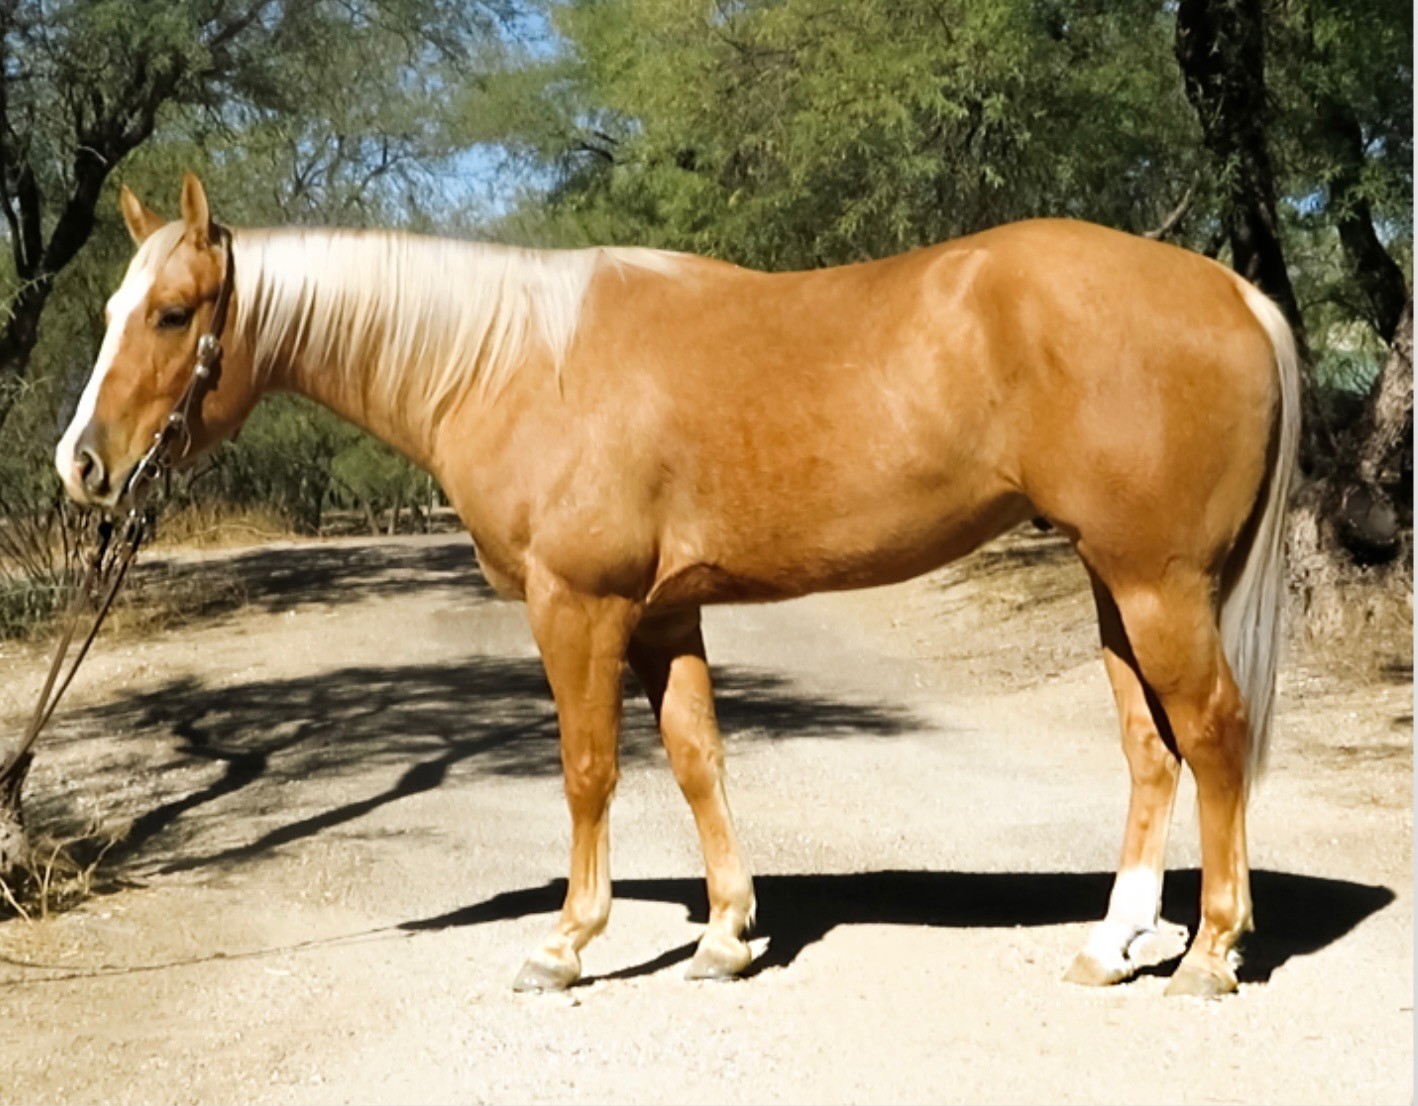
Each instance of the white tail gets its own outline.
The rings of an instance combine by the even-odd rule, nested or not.
[[[1232,572],[1221,602],[1221,632],[1226,656],[1247,707],[1250,731],[1246,781],[1251,784],[1263,769],[1271,727],[1277,668],[1283,631],[1286,578],[1286,517],[1298,455],[1301,420],[1299,358],[1292,330],[1278,306],[1248,282],[1237,279],[1247,304],[1271,340],[1280,391],[1280,410],[1274,438],[1271,466],[1258,517],[1250,529],[1249,540],[1232,555],[1242,558],[1238,571]]]

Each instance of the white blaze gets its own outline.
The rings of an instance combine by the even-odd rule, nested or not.
[[[102,384],[116,357],[127,325],[132,315],[142,307],[153,284],[154,272],[135,264],[130,269],[123,283],[107,303],[108,325],[92,374],[81,396],[70,424],[56,448],[55,463],[59,474],[71,496],[81,500],[86,497],[74,468],[78,442],[93,419]]]

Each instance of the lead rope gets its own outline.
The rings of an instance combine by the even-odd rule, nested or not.
[[[144,487],[159,480],[167,470],[172,442],[181,433],[186,439],[182,453],[190,449],[189,419],[205,392],[215,385],[222,357],[219,336],[224,328],[234,271],[230,232],[221,226],[214,228],[225,249],[226,259],[222,281],[219,286],[210,329],[199,338],[192,376],[148,448],[131,472],[118,499],[132,503],[118,530],[116,542],[114,518],[106,516],[98,526],[97,547],[67,607],[66,623],[55,648],[47,676],[23,738],[0,767],[0,806],[18,807],[20,782],[25,777],[35,742],[55,711],[98,633],[154,520],[155,512],[140,503]],[[58,678],[85,606],[97,602],[92,622],[62,680]]]
[[[99,528],[99,545],[68,606],[65,628],[57,642],[46,679],[22,740],[0,768],[0,795],[10,795],[6,782],[13,774],[23,775],[28,765],[32,748],[72,681],[109,611],[125,576],[138,551],[148,526],[146,513],[134,507],[126,518],[115,550],[112,543],[113,521],[105,518]],[[56,684],[85,606],[98,601],[93,619],[63,679]]]

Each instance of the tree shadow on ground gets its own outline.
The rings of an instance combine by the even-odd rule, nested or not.
[[[768,937],[768,948],[754,963],[749,974],[790,965],[802,951],[841,925],[892,925],[940,928],[1005,928],[1069,924],[1097,920],[1104,913],[1114,873],[907,871],[888,870],[837,874],[774,874],[754,876],[759,908],[756,935]],[[1290,958],[1314,953],[1336,941],[1397,897],[1389,888],[1323,877],[1260,870],[1252,873],[1253,898],[1261,929],[1247,940],[1240,977],[1243,982],[1264,982]],[[403,923],[402,929],[413,932],[482,924],[557,911],[565,892],[565,881],[552,881],[540,886],[504,893],[448,913]],[[679,905],[693,918],[708,916],[704,882],[692,879],[628,879],[614,882],[615,898]],[[1168,873],[1163,915],[1195,927],[1201,876],[1195,869]],[[603,978],[629,978],[649,974],[691,957],[695,946],[689,944]],[[1172,963],[1152,970],[1171,972]]]
[[[148,554],[134,572],[141,587],[146,577],[156,581],[181,576],[185,586],[196,594],[233,595],[232,604],[262,612],[282,612],[295,607],[339,604],[442,587],[465,588],[470,600],[496,598],[478,569],[471,540],[464,534],[429,539],[355,543],[335,542],[303,545],[281,544],[201,560]]]
[[[553,704],[539,659],[474,656],[440,664],[348,667],[302,678],[256,680],[224,687],[186,676],[152,690],[128,694],[77,716],[52,738],[51,755],[86,760],[85,772],[129,785],[145,779],[162,785],[171,797],[134,813],[124,840],[109,852],[104,868],[117,879],[136,864],[162,872],[217,868],[254,860],[288,845],[354,821],[381,807],[440,787],[454,770],[478,775],[560,778],[561,766]],[[727,741],[893,735],[918,729],[923,723],[904,709],[812,694],[769,672],[728,667],[716,671],[716,702]],[[663,757],[657,732],[633,682],[628,680],[620,763],[630,766]],[[42,795],[29,805],[33,825],[52,824],[60,815]],[[112,734],[99,762],[85,745],[94,731]],[[153,741],[167,746],[153,762]]]
[[[356,666],[296,679],[252,681],[225,687],[186,677],[76,715],[49,742],[98,779],[167,778],[169,797],[138,807],[125,840],[108,854],[103,875],[115,887],[138,869],[161,872],[221,869],[256,860],[445,783],[453,771],[520,777],[555,777],[561,772],[553,712],[541,665],[536,659],[475,656],[433,665]],[[772,941],[754,970],[785,966],[838,925],[882,924],[979,927],[1064,924],[1096,919],[1106,906],[1112,873],[879,872],[758,876],[761,929]],[[244,583],[247,603],[267,611],[445,586],[465,588],[473,603],[489,598],[464,538],[437,542],[262,549],[214,562],[235,567]],[[716,669],[718,715],[730,740],[886,736],[916,731],[926,724],[905,709],[807,693],[784,678],[757,669]],[[1263,980],[1289,958],[1323,949],[1395,899],[1387,887],[1261,870],[1252,876],[1260,933],[1251,940],[1242,979]],[[410,932],[549,913],[558,908],[564,885],[551,884],[504,894],[451,913],[404,923]],[[677,904],[701,918],[705,912],[703,883],[697,879],[619,880],[617,896]],[[627,711],[621,762],[632,765],[662,754],[647,712],[642,706]],[[1018,561],[1049,564],[1069,554],[1054,535],[982,557],[986,575]],[[1169,916],[1194,923],[1200,881],[1194,870],[1169,876],[1166,905]],[[691,955],[688,945],[616,975],[645,975]],[[115,734],[101,755],[89,751],[92,732]],[[51,820],[43,807],[57,800],[41,798],[31,811],[36,825]],[[166,758],[152,763],[153,740],[167,744]]]
[[[441,787],[454,770],[486,775],[555,778],[561,771],[552,704],[539,660],[475,656],[441,664],[349,667],[308,677],[216,686],[189,677],[125,696],[81,715],[54,738],[76,755],[100,725],[118,736],[105,744],[117,750],[91,767],[95,778],[119,779],[138,771],[182,780],[172,797],[138,810],[125,840],[108,854],[98,891],[124,886],[136,874],[229,869],[345,825],[391,803]],[[845,874],[773,874],[757,877],[761,932],[771,940],[753,971],[785,966],[837,926],[871,924],[941,927],[1014,927],[1085,922],[1103,915],[1113,873],[882,871]],[[787,680],[761,670],[726,668],[716,673],[720,716],[729,741],[886,736],[918,731],[924,722],[906,710],[805,692]],[[1254,871],[1253,893],[1261,931],[1249,940],[1242,980],[1263,981],[1290,958],[1325,948],[1396,898],[1389,888],[1308,875]],[[447,914],[403,923],[409,932],[498,921],[557,910],[565,884],[554,882],[500,895]],[[706,914],[704,884],[698,879],[618,880],[617,897],[676,904],[698,918]],[[621,759],[628,766],[663,756],[647,709],[638,705],[627,711]],[[1200,884],[1195,870],[1169,874],[1164,905],[1167,916],[1194,925]],[[690,956],[691,945],[615,974],[619,977],[643,976]],[[154,737],[171,745],[164,759],[149,764]]]

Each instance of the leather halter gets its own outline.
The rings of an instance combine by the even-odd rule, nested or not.
[[[220,336],[225,326],[234,279],[234,261],[230,231],[226,227],[213,224],[213,229],[225,253],[223,275],[217,292],[210,328],[199,338],[192,375],[173,408],[155,434],[152,443],[126,478],[119,502],[136,502],[136,496],[143,486],[160,479],[172,459],[169,454],[172,443],[180,435],[186,439],[181,453],[186,453],[190,445],[190,421],[193,410],[199,407],[203,397],[217,382],[222,354]]]

